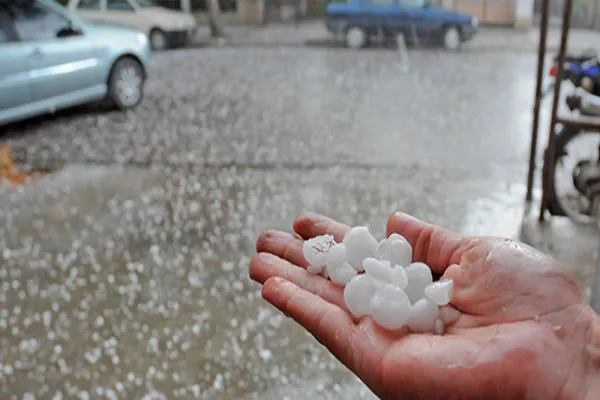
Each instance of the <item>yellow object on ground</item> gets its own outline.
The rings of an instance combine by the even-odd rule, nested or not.
[[[14,168],[14,164],[11,152],[9,146],[0,146],[0,184],[7,181],[14,185],[21,185],[29,182],[32,180],[37,178],[43,174],[39,172],[27,173],[20,173]]]

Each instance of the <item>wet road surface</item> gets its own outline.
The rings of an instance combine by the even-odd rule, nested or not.
[[[247,268],[258,234],[268,228],[290,229],[293,218],[303,210],[319,211],[350,224],[367,224],[381,237],[389,212],[399,209],[464,233],[515,236],[522,212],[535,62],[533,55],[470,54],[456,55],[427,51],[411,53],[409,72],[403,72],[397,53],[386,51],[283,49],[230,49],[168,52],[155,57],[145,101],[137,110],[124,114],[86,108],[11,126],[0,141],[12,145],[19,160],[34,168],[68,165],[63,170],[19,190],[3,189],[0,198],[0,398],[28,398],[259,399],[371,399],[367,389],[307,334],[261,299],[259,286],[248,279]]]

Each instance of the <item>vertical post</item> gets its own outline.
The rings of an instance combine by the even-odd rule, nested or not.
[[[598,314],[600,314],[600,254],[596,261],[596,268],[595,273],[594,282],[591,288],[592,293],[591,294],[590,305],[594,311]]]
[[[572,9],[572,0],[565,0],[563,15],[562,33],[558,58],[557,75],[554,91],[550,126],[548,136],[548,144],[545,153],[543,170],[542,193],[542,198],[540,207],[539,222],[543,221],[544,219],[548,201],[548,191],[551,181],[554,177],[555,140],[555,127],[557,120],[557,115],[561,89],[561,79],[564,73],[564,66],[566,55],[566,49],[570,26],[570,20]]]
[[[547,37],[549,14],[549,0],[543,0],[541,14],[541,22],[538,49],[537,72],[537,77],[534,102],[532,131],[527,185],[526,201],[531,203],[532,199],[533,186],[535,171],[536,156],[538,143],[539,123],[540,106],[541,102],[543,78],[544,74],[544,61],[546,53]]]

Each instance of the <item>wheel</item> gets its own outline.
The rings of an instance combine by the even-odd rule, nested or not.
[[[363,28],[357,27],[350,27],[346,32],[346,44],[348,48],[358,49],[362,48],[366,46],[368,40],[368,36],[366,32]]]
[[[165,50],[168,45],[168,41],[165,33],[161,29],[155,28],[151,30],[149,35],[149,39],[152,50],[157,51]]]
[[[596,223],[598,217],[583,211],[583,209],[589,207],[589,198],[577,187],[576,174],[578,168],[587,161],[596,162],[598,158],[598,144],[600,144],[600,132],[582,131],[569,127],[563,127],[555,139],[554,176],[550,180],[548,190],[549,202],[548,209],[553,216],[566,216],[579,223],[587,224]]]
[[[448,51],[456,51],[460,49],[462,43],[461,38],[460,32],[457,26],[453,25],[448,25],[444,30],[442,39],[443,41],[443,47]]]
[[[112,69],[109,81],[109,97],[115,107],[122,110],[132,108],[138,105],[141,101],[143,97],[143,89],[145,78],[143,68],[139,62],[131,58],[122,58],[116,62]]]

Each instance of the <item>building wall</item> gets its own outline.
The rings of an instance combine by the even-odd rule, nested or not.
[[[512,26],[518,29],[528,29],[533,25],[534,7],[534,0],[436,0],[435,4],[444,8],[466,13],[476,16],[480,20],[482,24]]]
[[[438,2],[441,6],[476,16],[483,24],[506,25],[512,25],[515,18],[515,12],[517,4],[524,0],[439,0]]]

